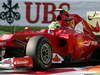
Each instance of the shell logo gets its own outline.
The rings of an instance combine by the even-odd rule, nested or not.
[[[65,60],[58,54],[56,53],[53,53],[52,63],[63,63],[61,62]]]

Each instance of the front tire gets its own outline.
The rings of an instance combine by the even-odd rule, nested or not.
[[[50,43],[46,37],[40,36],[37,36],[33,37],[30,39],[29,40],[26,47],[26,54],[27,56],[31,56],[32,57],[34,62],[36,63],[36,67],[40,69],[46,70],[47,69],[51,66],[52,62],[52,48],[50,44]]]

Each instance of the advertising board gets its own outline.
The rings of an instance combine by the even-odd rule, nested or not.
[[[0,0],[0,25],[18,25],[16,26],[20,25],[24,25],[27,26],[25,25],[36,26],[36,25],[39,26],[43,25],[45,26],[52,22],[56,16],[57,13],[55,13],[55,9],[62,8],[66,8],[66,9],[70,8],[70,4],[66,2],[62,1],[64,2],[60,1],[44,1],[28,0]]]

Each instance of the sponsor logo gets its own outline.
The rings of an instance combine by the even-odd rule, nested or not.
[[[30,61],[17,61],[13,64],[26,64]]]
[[[98,44],[97,41],[86,41],[82,42],[82,45],[87,46],[93,45],[96,46]]]
[[[59,55],[60,54],[55,53],[53,53],[53,56],[52,63],[63,63],[61,62],[65,60]]]
[[[7,3],[3,3],[2,8],[5,10],[1,12],[0,13],[0,19],[5,20],[10,24],[14,22],[14,20],[20,20],[20,13],[15,11],[19,8],[19,7],[18,3],[14,4],[13,6],[12,1],[13,0],[7,0],[8,2]]]
[[[0,42],[0,46],[2,46],[6,44],[6,42]]]

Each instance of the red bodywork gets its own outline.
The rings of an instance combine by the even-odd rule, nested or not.
[[[15,58],[16,57],[11,58],[3,59],[0,64],[0,68],[7,69],[16,69],[18,67],[31,67],[29,68],[33,67],[34,64],[32,58],[28,56],[23,57]]]
[[[96,39],[96,37],[93,33],[93,28],[89,26],[89,24],[83,19],[79,16],[75,14],[69,14],[74,17],[75,23],[76,24],[82,21],[82,22],[84,26],[84,33],[80,33],[76,32],[73,28],[69,27],[62,27],[58,29],[56,29],[50,34],[48,33],[48,29],[43,29],[39,31],[22,32],[19,32],[11,34],[1,34],[0,39],[0,48],[7,47],[25,48],[26,45],[28,41],[31,37],[38,36],[43,35],[41,36],[47,37],[51,44],[53,49],[53,53],[56,53],[62,56],[69,56],[73,59],[83,60],[87,60],[91,55],[94,50],[96,50],[97,47],[100,47],[100,45]]]

